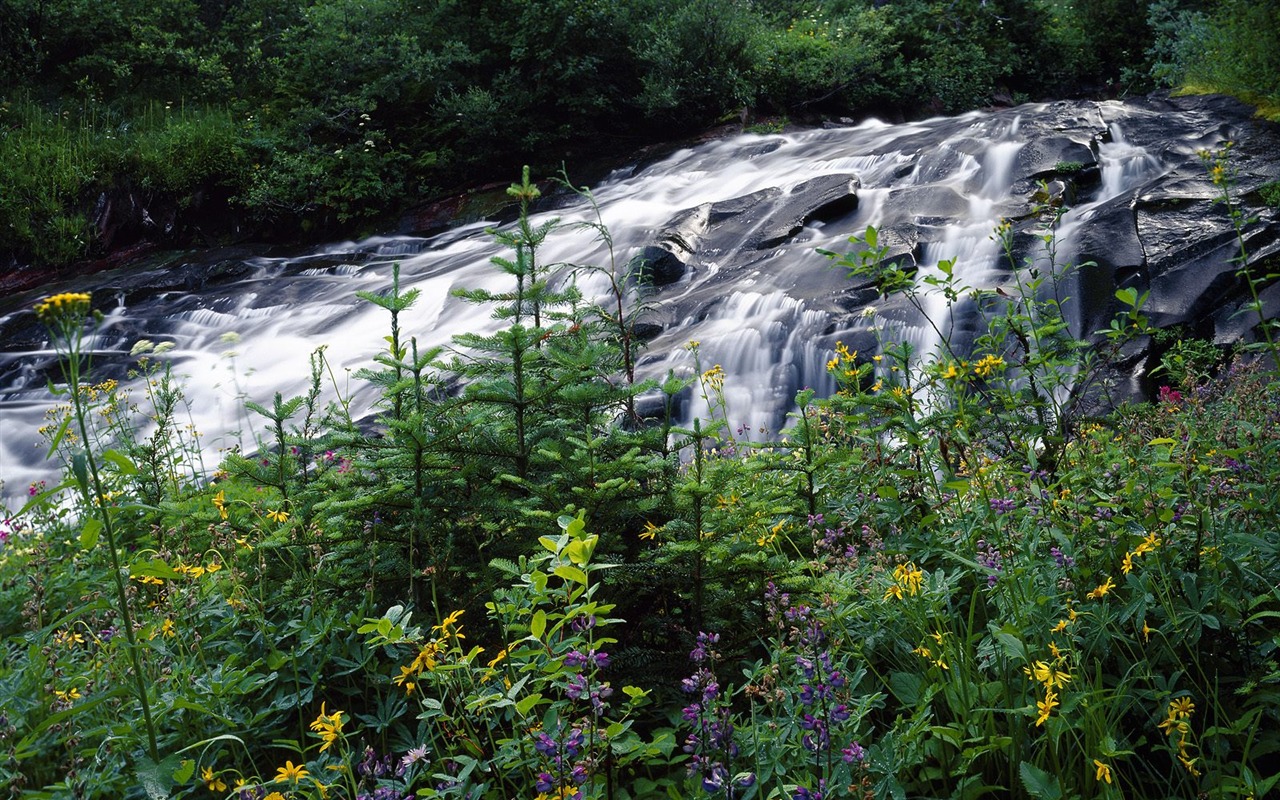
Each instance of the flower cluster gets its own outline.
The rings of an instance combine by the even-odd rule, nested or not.
[[[1127,552],[1122,560],[1121,569],[1124,574],[1128,574],[1133,570],[1134,564],[1134,559],[1154,551],[1160,544],[1158,537],[1154,532],[1150,532],[1144,539],[1133,551]]]
[[[950,669],[942,650],[944,642],[944,635],[940,632],[935,632],[929,635],[934,641],[938,651],[936,654],[931,646],[927,642],[914,649],[912,652],[927,660],[939,669],[946,670]]]
[[[973,371],[975,375],[981,378],[987,378],[996,372],[1004,369],[1005,363],[1002,357],[988,354],[973,365]]]
[[[327,715],[324,701],[316,719],[311,722],[309,727],[323,741],[319,752],[325,752],[342,736],[344,722],[343,718],[344,712],[339,710]]]
[[[366,746],[361,760],[356,766],[355,773],[359,780],[358,789],[355,800],[411,800],[414,795],[386,782],[396,783],[396,779],[403,778],[410,764],[425,757],[425,748],[410,751],[404,758],[397,760],[391,755],[379,756],[372,747]],[[411,760],[419,751],[420,755]]]
[[[979,564],[990,571],[987,576],[987,587],[994,587],[998,581],[999,575],[1002,571],[1002,558],[999,548],[984,540],[979,540],[976,545],[976,557]]]
[[[711,368],[702,373],[701,379],[706,385],[708,389],[714,392],[718,392],[723,389],[725,378],[725,372],[721,365],[717,364]]]
[[[1195,711],[1195,703],[1186,696],[1173,699],[1168,705],[1165,720],[1158,725],[1168,737],[1177,737],[1178,762],[1194,777],[1202,775],[1195,765],[1197,758],[1191,755],[1191,731],[1190,720]]]
[[[713,670],[721,655],[715,650],[720,638],[718,634],[699,632],[695,647],[690,653],[690,659],[697,667],[695,673],[682,681],[682,690],[693,697],[693,701],[682,709],[682,718],[693,727],[682,749],[691,756],[688,768],[689,775],[700,779],[703,790],[714,796],[734,797],[738,788],[749,787],[755,780],[749,773],[733,778],[733,762],[739,755],[739,747],[734,738],[735,731],[730,711],[728,698],[724,697]]]
[[[914,596],[919,593],[925,574],[915,566],[912,561],[905,564],[900,564],[893,569],[893,581],[886,590],[884,594],[884,599],[894,598],[901,600],[907,595]]]
[[[1059,696],[1054,690],[1064,688],[1072,677],[1065,667],[1066,656],[1053,644],[1051,650],[1055,656],[1052,662],[1036,661],[1029,667],[1024,668],[1028,678],[1041,684],[1045,691],[1045,699],[1037,702],[1037,717],[1035,723],[1036,727],[1042,726],[1050,718],[1052,710],[1060,704],[1058,700]]]
[[[539,800],[578,800],[582,798],[581,786],[586,783],[591,771],[589,762],[584,756],[586,738],[582,727],[575,725],[566,730],[560,729],[555,737],[544,731],[537,733],[534,744],[535,750],[544,761],[544,769],[536,776],[535,785]]]
[[[88,315],[90,309],[91,297],[89,293],[73,293],[61,293],[48,297],[35,305],[34,310],[39,320],[46,325],[52,326],[64,323],[76,323]]]
[[[837,341],[835,348],[835,356],[826,363],[826,368],[828,372],[832,373],[838,378],[846,380],[854,380],[858,375],[858,370],[856,365],[857,351],[850,351],[843,342]]]

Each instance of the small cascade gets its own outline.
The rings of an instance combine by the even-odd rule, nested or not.
[[[967,215],[938,226],[936,238],[924,245],[917,280],[924,319],[903,323],[900,336],[911,345],[914,360],[926,360],[937,356],[954,334],[969,301],[963,299],[951,308],[942,290],[924,284],[925,279],[945,280],[940,262],[949,261],[958,287],[989,288],[996,283],[1001,250],[994,233],[1001,220],[1003,206],[1009,199],[1014,161],[1026,142],[1016,139],[1020,118],[1015,117],[1007,126],[976,132],[986,145],[976,157],[963,152],[962,147],[971,148],[975,133],[971,131],[942,143],[937,159],[956,163],[948,178],[941,185],[967,197]],[[932,166],[927,159],[922,159],[923,172],[928,174]]]
[[[576,279],[585,296],[608,301],[609,282],[603,274],[575,266],[619,269],[656,242],[680,240],[680,271],[660,286],[627,286],[628,298],[657,308],[642,320],[654,331],[640,362],[641,378],[662,378],[671,370],[689,379],[719,363],[725,374],[724,400],[731,427],[778,433],[799,389],[808,387],[825,396],[836,388],[825,367],[837,339],[867,349],[871,325],[884,325],[881,335],[911,341],[919,358],[930,357],[972,311],[962,302],[948,311],[939,291],[922,286],[922,301],[933,326],[899,304],[869,319],[863,306],[878,302],[870,287],[853,283],[816,250],[849,251],[849,237],[872,225],[893,233],[894,256],[918,265],[920,276],[940,276],[939,261],[953,260],[959,285],[989,289],[1008,279],[993,232],[1002,217],[1024,213],[1028,197],[1012,195],[1028,182],[1023,149],[1039,135],[1060,135],[1063,117],[1044,105],[894,125],[873,121],[854,127],[726,138],[682,150],[643,168],[620,169],[592,189],[594,204],[568,194],[555,198],[559,208],[534,216],[535,225],[557,217],[561,224],[538,253],[541,263],[557,270],[557,281]],[[308,354],[322,346],[339,392],[357,414],[367,413],[377,398],[373,389],[348,377],[386,348],[388,312],[356,298],[357,291],[386,292],[398,263],[402,290],[419,290],[419,301],[401,319],[402,337],[416,339],[419,349],[450,348],[456,334],[493,330],[492,310],[453,296],[459,287],[509,292],[512,281],[489,262],[506,255],[480,220],[431,237],[387,236],[337,243],[285,257],[257,255],[232,264],[234,279],[206,281],[199,263],[188,267],[195,279],[154,291],[127,291],[113,274],[97,275],[96,305],[109,313],[93,344],[96,370],[123,378],[133,361],[127,355],[137,339],[171,342],[174,370],[185,382],[192,424],[203,434],[206,464],[216,464],[222,448],[249,441],[264,422],[243,412],[243,399],[269,404],[276,391],[292,397],[306,391]],[[46,344],[0,355],[0,472],[4,501],[15,508],[30,481],[51,476],[36,432],[52,399],[42,387],[57,372]],[[1097,195],[1062,219],[1060,249],[1096,208],[1125,196],[1161,173],[1161,164],[1114,125],[1096,153],[1103,177]],[[613,235],[612,253],[584,223],[603,223]],[[698,390],[684,408],[689,416],[711,413]],[[0,331],[33,303],[21,297],[21,310],[0,315]],[[698,340],[697,364],[686,343]]]
[[[784,415],[791,410],[796,392],[808,387],[824,397],[836,389],[824,366],[831,349],[820,345],[818,336],[827,322],[827,315],[805,308],[805,304],[779,291],[766,292],[734,292],[696,328],[698,337],[671,351],[660,365],[660,371],[692,376],[720,367],[724,374],[723,401],[703,395],[703,385],[695,383],[686,418],[721,419],[750,439],[777,434]],[[687,319],[683,327],[693,327]]]
[[[1146,180],[1158,172],[1161,166],[1159,159],[1143,148],[1128,144],[1119,123],[1112,123],[1109,127],[1110,141],[1101,143],[1098,148],[1098,160],[1102,175],[1100,196],[1094,201],[1099,204],[1136,190]]]

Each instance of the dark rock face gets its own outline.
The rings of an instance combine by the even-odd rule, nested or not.
[[[1128,286],[1150,295],[1144,309],[1155,326],[1178,329],[1224,344],[1254,338],[1258,315],[1237,313],[1252,298],[1240,271],[1241,244],[1202,154],[1230,143],[1230,193],[1245,222],[1242,237],[1251,273],[1261,282],[1267,318],[1280,317],[1280,284],[1269,278],[1280,250],[1280,211],[1263,204],[1258,187],[1280,179],[1280,126],[1254,119],[1250,108],[1221,96],[1174,98],[1155,96],[1127,102],[1065,102],[923,123],[879,144],[869,155],[901,154],[904,160],[884,174],[842,174],[813,179],[787,189],[786,183],[677,213],[642,252],[660,303],[668,293],[679,308],[674,319],[705,318],[722,294],[738,286],[727,276],[755,274],[768,268],[770,253],[794,248],[806,227],[823,222],[846,224],[848,234],[874,223],[891,260],[922,268],[955,244],[957,226],[982,221],[981,213],[1012,222],[1015,265],[1042,260],[1050,209],[1068,210],[1059,223],[1059,258],[1075,265],[1068,304],[1078,334],[1087,338],[1105,327],[1122,310],[1114,292]],[[857,319],[864,306],[877,304],[883,316],[907,322],[912,312],[899,301],[878,299],[866,283],[806,280],[817,289],[790,291],[832,315],[825,334],[832,340],[866,328]],[[714,292],[696,288],[675,294],[674,284],[694,282],[703,265],[715,265]],[[982,277],[985,286],[1013,279],[1013,266],[1002,262],[991,267],[1002,277]],[[1140,350],[1128,355],[1139,374],[1150,365]],[[876,193],[875,213],[860,214],[869,189]],[[1002,189],[993,191],[992,174],[1007,169]],[[958,318],[953,324],[961,331],[973,322]],[[997,153],[1002,141],[1014,155]],[[991,208],[976,212],[975,198]]]
[[[722,202],[703,205],[680,213],[660,235],[656,243],[643,247],[639,255],[645,280],[659,287],[675,283],[685,276],[693,257],[744,251],[765,251],[780,247],[797,235],[806,224],[831,221],[851,214],[858,206],[858,178],[850,175],[832,175],[805,181],[787,191],[777,188],[767,189]]]

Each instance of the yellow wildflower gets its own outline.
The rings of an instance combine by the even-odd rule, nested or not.
[[[272,510],[267,512],[266,516],[273,521],[279,523],[283,523],[287,521],[289,517],[288,512],[281,510]]]
[[[1095,758],[1092,763],[1096,766],[1095,780],[1104,782],[1110,785],[1112,782],[1112,771],[1110,766]]]
[[[176,636],[176,628],[172,619],[166,618],[161,624],[159,628],[153,630],[149,636],[149,639],[153,639],[160,635],[169,638]]]
[[[319,752],[324,752],[337,741],[341,735],[344,722],[342,718],[344,713],[341,709],[331,714],[327,714],[324,701],[318,717],[309,725],[311,730],[317,732],[323,743]]]
[[[274,782],[298,781],[309,776],[309,772],[306,770],[305,765],[294,765],[291,760],[287,760],[285,766],[278,768]]]
[[[54,640],[55,644],[62,645],[70,645],[81,644],[85,641],[83,635],[78,632],[70,630],[61,630],[55,633]]]
[[[1093,600],[1101,599],[1108,594],[1111,589],[1115,588],[1115,584],[1109,575],[1105,582],[1094,589],[1087,594],[1087,598]]]
[[[1121,569],[1123,574],[1129,574],[1133,568],[1133,558],[1136,554],[1131,552],[1127,552],[1122,560]]]
[[[1142,628],[1142,634],[1144,643],[1149,642],[1150,634],[1153,630],[1149,626],[1145,619]]]
[[[1179,761],[1189,773],[1194,777],[1200,777],[1202,773],[1194,766],[1197,759],[1193,758],[1190,758],[1185,754],[1180,753],[1178,757]]]
[[[974,373],[979,377],[986,378],[1005,365],[1002,357],[989,354],[978,361],[973,367]]]
[[[463,610],[455,610],[445,617],[440,625],[435,626],[432,630],[438,630],[447,633],[451,627],[455,626],[464,612]]]
[[[1188,697],[1179,697],[1169,703],[1168,714],[1170,718],[1183,719],[1191,718],[1195,710],[1195,706],[1192,700]]]
[[[225,504],[225,491],[219,491],[211,501],[219,513],[222,520],[228,519],[228,513]]]
[[[908,562],[906,565],[900,564],[894,569],[894,579],[906,589],[909,594],[914,595],[920,590],[922,583],[924,573],[915,566],[913,562]]]
[[[725,381],[725,372],[720,364],[716,364],[702,374],[702,379],[712,391],[718,391],[722,389]]]
[[[640,539],[655,540],[659,528],[650,521],[646,521],[644,530],[638,535]]]
[[[201,780],[205,782],[210,792],[219,793],[227,792],[227,784],[216,775],[211,767],[202,767]]]
[[[65,319],[72,320],[83,317],[88,314],[91,302],[91,296],[87,293],[61,293],[48,297],[35,305],[34,310],[41,322],[48,324],[53,324]]]
[[[1066,672],[1055,668],[1042,661],[1037,661],[1029,668],[1024,668],[1024,672],[1033,679],[1041,683],[1050,689],[1063,687],[1072,677]]]
[[[1058,622],[1051,630],[1052,633],[1059,633],[1065,631],[1069,622],[1065,619],[1060,619]]]
[[[1035,727],[1040,727],[1047,721],[1051,714],[1052,709],[1059,705],[1056,694],[1051,690],[1047,690],[1045,699],[1042,701],[1037,701],[1037,709],[1039,714],[1035,722]]]
[[[82,695],[78,689],[78,687],[73,687],[68,690],[55,690],[54,694],[59,701],[70,702],[81,699]]]
[[[430,671],[434,670],[438,662],[438,657],[443,648],[440,642],[433,640],[422,646],[419,653],[408,669],[410,674],[418,674],[425,670]],[[401,684],[405,676],[401,675]]]
[[[263,800],[286,800],[285,796],[281,793],[277,791],[273,791],[267,795]]]
[[[1135,555],[1142,555],[1146,553],[1154,551],[1159,545],[1157,534],[1151,531],[1135,549]]]
[[[893,597],[901,601],[904,597],[902,587],[895,583],[889,586],[886,590],[883,599],[887,600]]]

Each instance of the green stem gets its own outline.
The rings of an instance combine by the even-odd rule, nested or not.
[[[74,409],[95,496],[92,505],[102,523],[108,546],[121,617],[135,680],[137,694],[142,710],[148,738],[149,755],[153,763],[159,763],[157,738],[148,698],[148,694],[124,583],[112,520],[105,503],[105,496],[98,465],[91,449],[83,397],[79,391],[80,369],[80,348],[83,330],[81,320],[75,320],[76,330],[74,334],[65,330],[68,352],[65,364]]]

